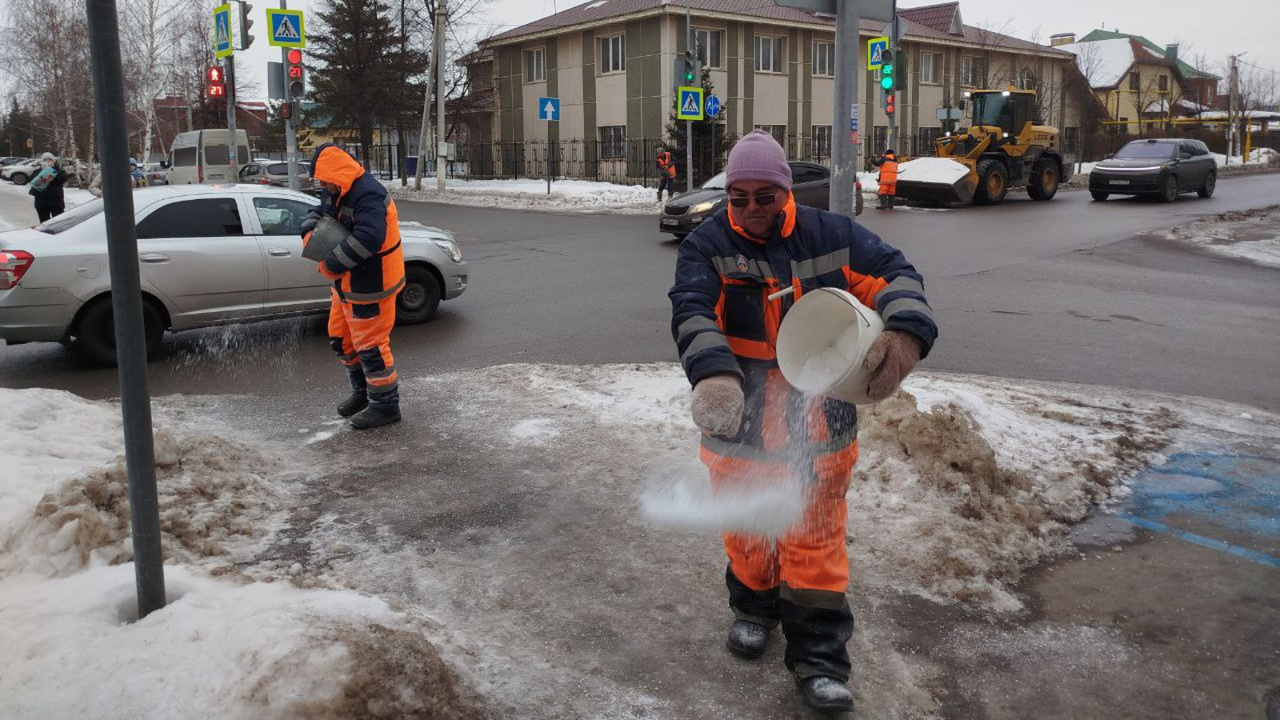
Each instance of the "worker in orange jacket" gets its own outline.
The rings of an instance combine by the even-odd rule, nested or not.
[[[677,168],[671,153],[663,147],[658,147],[655,159],[659,175],[659,181],[657,201],[661,203],[664,187],[667,191],[668,200],[675,194],[675,178],[677,174]]]
[[[879,203],[876,209],[893,209],[898,171],[898,164],[895,152],[891,149],[887,149],[881,158],[873,160],[873,164],[880,168],[878,197]]]
[[[369,175],[354,158],[336,145],[326,144],[318,148],[313,159],[313,179],[325,189],[323,204],[311,212],[301,228],[306,242],[323,214],[340,221],[351,233],[317,265],[320,273],[333,281],[331,307],[328,328],[331,345],[348,371],[353,394],[336,408],[340,416],[349,418],[354,429],[368,429],[400,421],[398,378],[389,340],[395,322],[397,297],[406,282],[396,206],[381,183]]]

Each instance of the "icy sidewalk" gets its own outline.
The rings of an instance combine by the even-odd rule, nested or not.
[[[34,198],[29,195],[27,186],[19,186],[7,181],[0,181],[0,232],[20,228],[32,227],[38,223],[38,217],[34,207]],[[66,188],[64,192],[66,208],[71,208],[96,198],[88,191],[76,188]]]
[[[548,195],[546,179],[490,180],[447,179],[444,194],[437,193],[435,177],[423,177],[422,191],[413,190],[414,183],[411,178],[407,188],[402,188],[399,180],[382,181],[395,199],[509,209],[578,213],[607,212],[618,214],[655,214],[661,211],[661,206],[656,200],[656,186],[651,188],[581,180],[555,180]]]
[[[133,583],[118,408],[52,390],[0,390],[5,461],[0,469],[0,679],[7,717],[328,717],[428,715],[442,717],[777,718],[797,713],[799,700],[781,668],[779,642],[761,663],[743,664],[724,654],[723,552],[717,536],[655,528],[638,511],[641,492],[660,483],[705,481],[688,409],[688,385],[677,365],[508,365],[407,380],[407,422],[389,432],[354,438],[330,423],[326,401],[305,428],[275,408],[236,398],[163,397],[157,401],[159,486],[171,605],[140,622],[128,622]],[[983,664],[1026,661],[993,638],[1025,611],[1019,578],[1048,559],[1078,557],[1071,526],[1129,493],[1126,478],[1177,450],[1209,444],[1270,453],[1280,436],[1280,417],[1226,403],[1101,388],[920,372],[899,395],[863,413],[859,463],[850,493],[848,538],[857,629],[852,645],[859,712],[877,718],[936,717],[939,668],[893,611],[921,602],[945,616],[984,618],[970,634],[949,636],[948,654],[982,653]],[[1034,635],[1037,652],[1072,661],[1053,673],[1112,673],[1115,661],[1142,653],[1118,631],[1069,625]]]

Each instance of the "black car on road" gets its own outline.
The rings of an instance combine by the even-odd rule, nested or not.
[[[727,204],[726,174],[720,172],[697,189],[674,196],[664,206],[659,225],[661,231],[675,235],[677,240],[681,240]],[[790,161],[793,181],[793,193],[796,203],[826,210],[829,204],[830,170],[819,164],[800,161]],[[861,214],[863,207],[860,181],[855,186],[855,214]]]
[[[1173,202],[1180,193],[1197,192],[1201,198],[1212,197],[1216,186],[1217,163],[1204,142],[1192,139],[1149,139],[1131,141],[1111,157],[1098,164],[1090,173],[1089,188],[1094,201],[1105,201],[1111,194],[1156,196],[1161,202]]]

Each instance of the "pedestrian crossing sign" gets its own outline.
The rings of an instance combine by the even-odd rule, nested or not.
[[[215,50],[215,57],[219,59],[232,55],[233,51],[233,46],[231,28],[231,12],[230,3],[214,7],[213,15],[215,28],[214,38]]]
[[[677,111],[677,120],[704,120],[703,107],[703,89],[699,87],[690,87],[680,86],[679,90]]]
[[[305,48],[306,44],[303,12],[298,10],[273,9],[269,8],[266,10],[268,27],[270,31],[269,44],[273,46],[295,48]]]
[[[868,57],[867,70],[877,70],[882,68],[882,53],[889,48],[889,38],[885,36],[870,39],[868,43]]]

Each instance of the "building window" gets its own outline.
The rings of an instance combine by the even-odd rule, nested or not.
[[[1140,76],[1138,72],[1131,72],[1129,75],[1129,91],[1140,91]]]
[[[625,35],[619,35],[600,38],[600,74],[612,73],[625,71]]]
[[[783,72],[784,42],[784,37],[777,37],[755,36],[755,71],[779,73]]]
[[[545,81],[546,77],[545,58],[545,51],[542,47],[537,49],[526,51],[525,56],[526,65],[525,82],[536,82]]]
[[[832,125],[814,125],[811,129],[813,141],[813,154],[819,158],[829,158],[832,153]]]
[[[787,125],[755,125],[755,129],[767,131],[780,145],[786,146]]]
[[[716,30],[695,30],[695,41],[699,59],[704,67],[718,69],[722,67],[722,40],[723,32]]]
[[[920,128],[919,132],[918,149],[918,155],[923,155],[931,156],[935,155],[935,142],[942,130],[936,127],[929,128]]]
[[[921,53],[921,68],[920,83],[936,84],[940,83],[942,55],[935,53]]]
[[[873,157],[883,153],[887,148],[887,137],[888,139],[887,127],[883,126],[875,126],[873,132],[873,139],[871,152]]]
[[[835,64],[835,46],[833,43],[821,42],[815,42],[813,56],[813,76],[833,77]]]
[[[1023,68],[1018,74],[1015,80],[1016,88],[1024,90],[1034,89],[1036,83],[1035,74],[1028,68]]]
[[[1160,75],[1158,81],[1159,92],[1168,92],[1168,76],[1164,75]]]
[[[961,57],[961,84],[965,87],[976,87],[978,84],[978,58],[974,57]]]
[[[621,158],[626,156],[626,126],[604,126],[599,129],[602,143],[601,158]]]
[[[1079,129],[1076,127],[1066,127],[1063,132],[1062,145],[1062,153],[1074,155],[1077,151],[1079,139]]]

